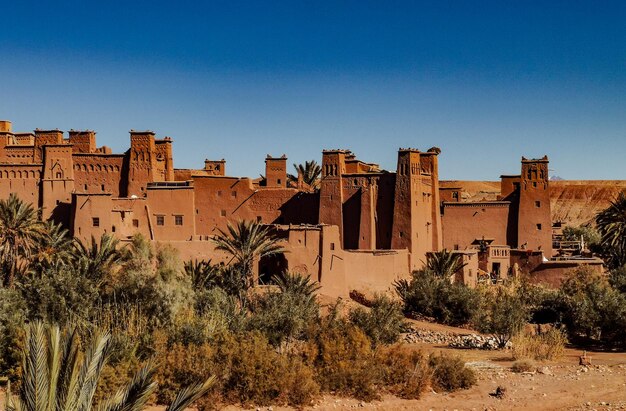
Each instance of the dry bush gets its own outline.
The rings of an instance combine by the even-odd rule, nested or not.
[[[512,354],[514,359],[530,359],[539,361],[548,360],[553,360],[557,359],[563,355],[564,350],[567,339],[565,335],[559,330],[553,328],[541,334],[535,335],[528,335],[520,334],[512,339],[513,347]]]
[[[455,391],[461,389],[466,389],[476,384],[476,377],[475,372],[471,369],[466,367],[464,363],[460,358],[456,357],[445,356],[441,354],[437,355],[432,354],[429,359],[429,364],[432,369],[433,374],[432,381],[432,385],[435,390],[439,390],[449,392]]]
[[[527,360],[521,360],[514,362],[511,367],[511,370],[516,373],[528,372],[532,371],[535,367],[533,363],[531,361]]]
[[[382,348],[377,351],[376,357],[378,365],[380,382],[385,388],[385,390],[401,398],[410,399],[419,399],[421,395],[429,385],[431,380],[432,372],[428,364],[428,358],[423,355],[421,351],[416,351],[398,344],[391,346]]]
[[[324,391],[331,391],[368,401],[378,398],[378,393],[375,385],[377,368],[370,341],[361,329],[346,323],[324,327],[308,346],[306,356],[315,369],[316,379]]]
[[[214,374],[218,380],[213,390],[197,405],[202,409],[209,409],[217,403],[239,403],[245,406],[252,405],[288,404],[292,406],[308,405],[320,390],[314,379],[313,371],[297,357],[278,354],[259,332],[236,334],[227,333],[223,334],[210,343],[185,345],[177,343],[169,346],[164,339],[157,343],[157,354],[161,365],[157,376],[159,383],[157,396],[159,403],[167,403],[179,389],[193,381],[203,380]]]

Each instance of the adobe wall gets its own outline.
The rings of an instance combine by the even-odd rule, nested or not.
[[[16,193],[19,198],[26,202],[31,203],[37,208],[40,204],[40,192],[41,170],[41,165],[5,164],[0,164],[0,198],[7,199],[11,193]]]
[[[557,288],[561,285],[563,281],[569,277],[573,271],[580,267],[588,266],[595,272],[599,274],[603,273],[603,266],[602,261],[595,259],[585,261],[568,260],[562,261],[550,261],[542,263],[534,269],[531,273],[526,275],[526,277],[532,284],[542,284],[550,287]]]
[[[300,194],[296,189],[287,188],[283,189],[255,189],[250,179],[244,178],[209,176],[193,176],[193,183],[195,191],[196,225],[196,235],[211,235],[216,233],[218,229],[226,229],[228,223],[244,219],[262,222],[267,224],[276,223],[288,223],[288,221],[281,220],[282,212],[286,205],[299,199],[310,199]],[[302,201],[309,209],[308,213],[315,212],[315,201]],[[301,218],[305,220],[312,215],[304,213]],[[295,212],[292,207],[289,213],[294,216]]]
[[[195,223],[195,199],[193,186],[189,185],[182,185],[174,187],[161,187],[157,184],[147,186],[146,208],[149,219],[148,223],[151,230],[151,238],[161,241],[170,241],[191,240],[194,236],[196,232]]]
[[[469,247],[476,238],[480,239],[483,237],[487,239],[494,239],[493,244],[502,245],[507,245],[507,234],[510,202],[486,202],[484,203],[443,203],[443,210],[442,220],[443,230],[443,248],[451,250],[459,249],[463,250]]]
[[[124,165],[124,155],[84,154],[73,154],[75,187],[77,193],[109,193],[116,197],[124,196],[126,192],[125,184]]]
[[[30,146],[7,145],[5,148],[5,152],[3,162],[15,164],[34,164],[34,148]]]

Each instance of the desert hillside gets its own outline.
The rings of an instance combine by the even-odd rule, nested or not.
[[[579,225],[592,221],[596,213],[607,207],[611,201],[615,199],[620,192],[626,190],[626,180],[562,180],[550,182],[551,188],[552,221],[561,221],[568,225]],[[441,187],[461,187],[463,201],[495,200],[500,193],[500,181],[470,181],[453,180],[440,182]]]

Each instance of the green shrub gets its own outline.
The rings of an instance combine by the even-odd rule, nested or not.
[[[21,355],[23,344],[23,326],[26,316],[26,304],[17,290],[0,288],[0,375],[8,377],[11,381],[15,381],[20,372],[21,360]]]
[[[411,316],[430,317],[441,323],[455,325],[461,325],[469,323],[476,315],[480,306],[480,294],[475,290],[461,284],[451,283],[449,279],[436,276],[428,271],[414,271],[411,281],[401,280],[394,282],[396,291],[402,300],[405,314]]]
[[[518,334],[526,323],[529,317],[529,310],[515,287],[507,288],[503,286],[499,286],[495,289],[490,289],[485,291],[482,308],[480,314],[475,322],[480,332],[493,334],[496,337],[501,348],[505,347],[512,337]]]
[[[279,347],[283,342],[302,337],[308,324],[316,322],[319,314],[319,307],[314,298],[306,299],[300,293],[289,292],[271,291],[266,294],[257,296],[251,300],[250,308],[251,314],[248,321],[248,327],[252,330],[260,331],[274,347]]]
[[[583,267],[574,271],[563,283],[560,289],[559,297],[563,320],[571,339],[583,336],[601,342],[614,345],[626,345],[626,296],[610,286],[606,278],[596,273],[588,267]]]
[[[405,320],[402,311],[402,306],[388,297],[383,295],[377,295],[371,303],[371,308],[368,310],[361,308],[353,309],[349,314],[350,322],[360,328],[369,338],[375,346],[379,344],[390,344],[397,341],[404,327]]]
[[[451,392],[461,389],[466,389],[476,384],[476,376],[473,370],[465,366],[464,362],[459,358],[432,354],[429,359],[429,364],[433,371],[432,383],[433,389]]]

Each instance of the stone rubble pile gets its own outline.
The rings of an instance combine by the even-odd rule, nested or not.
[[[494,350],[499,349],[499,343],[495,336],[486,336],[475,334],[459,334],[448,332],[443,332],[419,329],[413,329],[404,334],[404,342],[409,343],[424,343],[438,345],[446,345],[453,348]],[[511,348],[510,341],[505,348]]]
[[[448,345],[457,339],[458,334],[442,332],[433,331],[429,330],[414,329],[404,335],[404,341],[407,343],[423,343],[439,345]]]

